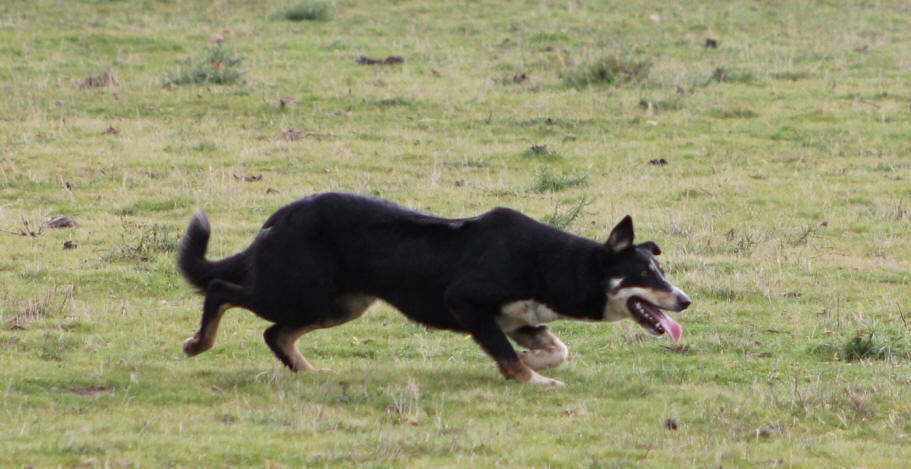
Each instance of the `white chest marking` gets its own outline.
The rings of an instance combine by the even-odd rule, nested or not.
[[[546,306],[533,300],[521,300],[505,304],[501,309],[501,315],[496,319],[502,331],[507,332],[515,330],[525,326],[534,326],[566,317]]]

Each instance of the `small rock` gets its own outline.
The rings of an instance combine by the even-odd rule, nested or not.
[[[667,165],[667,160],[663,158],[660,158],[656,159],[650,159],[648,163],[652,165],[661,166]]]
[[[75,242],[71,241],[67,241],[63,243],[63,249],[65,250],[74,249],[78,247],[78,246]]]
[[[83,79],[79,86],[80,89],[96,88],[101,87],[115,87],[119,86],[119,82],[109,69],[99,76],[88,76]]]
[[[94,386],[83,387],[79,388],[79,387],[70,388],[69,391],[75,394],[82,395],[89,395],[107,391],[111,390],[112,386],[96,385]]]
[[[678,426],[677,422],[673,419],[672,418],[668,418],[665,422],[665,428],[669,430],[678,430]]]
[[[279,99],[279,107],[283,109],[295,103],[297,101],[292,97],[288,96],[284,96]]]
[[[242,180],[246,182],[250,182],[262,180],[263,176],[262,174],[256,175],[252,175],[241,173],[236,173],[233,175],[235,179]]]
[[[717,39],[707,38],[704,45],[705,48],[717,49],[718,45]]]
[[[298,140],[302,136],[302,132],[289,127],[288,129],[284,130],[281,135],[282,139],[286,141],[291,142]]]
[[[45,222],[43,226],[50,228],[61,228],[78,227],[79,225],[73,217],[67,216],[59,216],[51,219]]]
[[[359,64],[364,65],[388,65],[401,64],[405,62],[404,58],[400,56],[389,56],[384,59],[378,59],[370,58],[365,56],[361,56],[355,61]]]

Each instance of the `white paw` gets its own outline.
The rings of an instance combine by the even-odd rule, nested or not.
[[[561,381],[543,376],[533,372],[531,379],[526,382],[528,384],[551,387],[562,386],[566,384]]]
[[[560,365],[568,358],[569,352],[567,347],[560,341],[554,337],[554,345],[543,348],[525,350],[520,353],[520,358],[526,365],[535,370],[555,367]]]
[[[520,352],[520,358],[523,363],[534,370],[538,370],[555,367],[561,364],[565,358],[557,353],[546,350],[528,350]]]

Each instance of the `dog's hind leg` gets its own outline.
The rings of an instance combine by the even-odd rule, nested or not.
[[[300,354],[295,344],[299,337],[307,332],[319,328],[316,326],[290,327],[279,324],[275,324],[264,331],[264,338],[266,343],[280,361],[291,370],[295,372],[304,371],[313,371],[314,369],[304,356]]]
[[[240,286],[221,280],[212,280],[206,289],[203,311],[200,328],[195,335],[184,342],[183,347],[185,354],[191,357],[210,349],[213,345],[221,317],[226,310],[236,306],[243,306],[247,298]]]
[[[568,348],[560,339],[551,332],[547,326],[524,326],[507,333],[519,345],[528,349],[520,352],[519,356],[522,362],[534,370],[556,367],[563,363],[568,358]]]
[[[275,324],[264,331],[264,338],[266,343],[280,361],[293,372],[315,370],[305,357],[301,355],[295,344],[302,335],[313,330],[332,327],[360,317],[376,299],[367,295],[353,294],[346,294],[336,298],[334,304],[323,311],[328,312],[318,322],[294,327],[282,324]]]

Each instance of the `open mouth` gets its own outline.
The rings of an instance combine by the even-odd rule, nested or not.
[[[640,297],[633,296],[628,300],[627,306],[633,317],[640,325],[650,333],[657,336],[667,333],[670,338],[675,342],[679,341],[682,331],[682,327],[675,321],[653,304]]]

